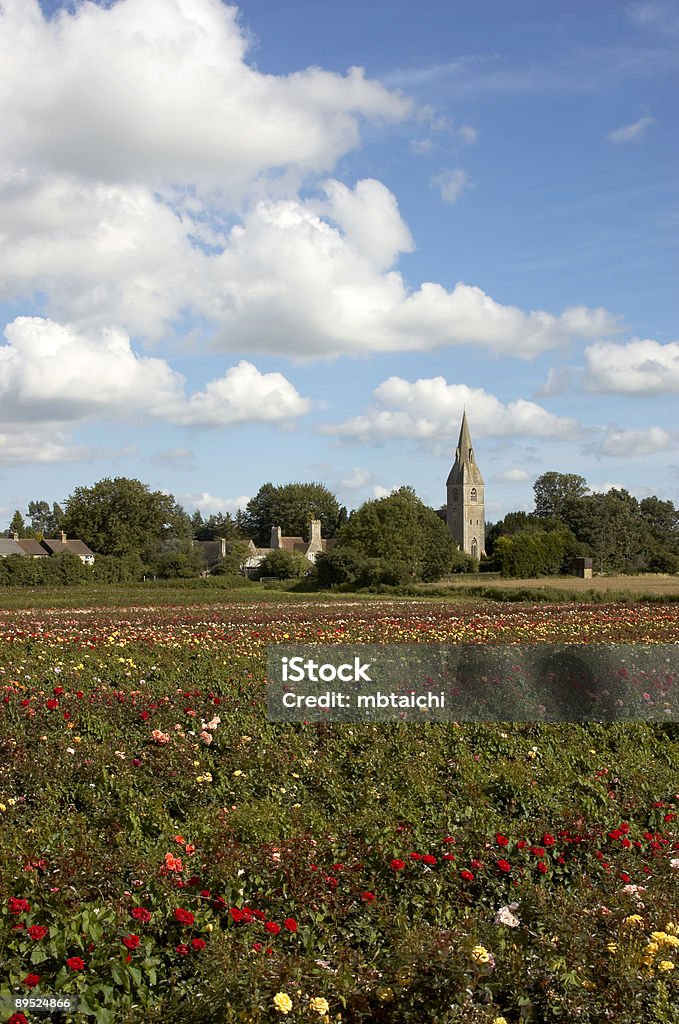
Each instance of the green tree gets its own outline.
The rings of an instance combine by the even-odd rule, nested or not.
[[[96,553],[124,556],[137,553],[146,561],[161,553],[162,542],[170,538],[189,539],[191,527],[189,518],[172,496],[159,491],[152,492],[147,485],[135,479],[119,477],[114,479],[105,478],[91,487],[78,487],[67,500],[62,527],[69,536],[81,539]]]
[[[561,519],[565,501],[582,498],[586,495],[589,489],[585,478],[577,474],[565,474],[552,471],[543,474],[536,480],[533,487],[535,500],[535,515],[540,517]]]
[[[241,521],[246,536],[251,537],[260,547],[269,544],[272,527],[280,525],[283,535],[298,536],[308,540],[309,525],[312,519],[320,519],[323,538],[333,537],[337,531],[342,511],[334,494],[320,482],[304,483],[296,482],[278,486],[268,483],[261,486],[257,494],[248,503]]]
[[[449,535],[446,525],[434,510],[425,506],[410,487],[403,487],[386,497],[367,502],[351,515],[338,536],[338,546],[353,548],[367,558],[375,558],[409,567],[410,578],[435,581],[450,571],[456,547]]]
[[[268,576],[286,579],[302,576],[312,569],[312,565],[304,556],[297,552],[291,552],[284,549],[275,549],[268,553],[258,567],[258,574],[259,578]]]
[[[9,538],[15,533],[17,533],[21,539],[26,536],[26,525],[23,516],[19,510],[15,510],[15,512],[10,523],[8,533]]]
[[[315,563],[319,586],[326,587],[342,584],[356,584],[365,568],[366,560],[361,553],[350,547],[338,547],[329,551],[320,553],[316,556]]]
[[[61,528],[64,514],[59,504],[53,503],[51,507],[47,501],[42,500],[29,502],[27,512],[34,532],[42,537],[51,538],[56,537]]]

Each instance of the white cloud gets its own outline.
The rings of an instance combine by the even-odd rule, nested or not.
[[[450,170],[446,170],[433,177],[431,182],[432,186],[438,188],[444,201],[452,204],[455,203],[465,190],[473,187],[465,171],[460,168],[455,168]]]
[[[667,451],[677,446],[677,437],[671,433],[659,427],[654,427],[638,430],[609,427],[598,442],[592,447],[595,454],[629,458],[641,457]]]
[[[359,489],[365,487],[372,480],[372,474],[367,470],[355,466],[349,476],[339,482],[339,487],[348,490]]]
[[[531,478],[529,472],[517,468],[504,471],[494,475],[493,480],[502,483],[507,483],[526,482]]]
[[[225,427],[248,422],[284,423],[310,411],[312,401],[301,397],[292,384],[280,373],[262,373],[251,363],[243,360],[219,378],[208,382],[203,390],[185,397],[183,376],[174,371],[164,359],[137,356],[132,349],[128,335],[121,329],[106,329],[95,335],[87,335],[68,325],[61,325],[39,317],[19,317],[5,328],[7,344],[0,347],[0,396],[3,400],[3,414],[13,422],[51,421],[65,423],[92,417],[104,418],[124,415],[149,416],[184,425]]]
[[[607,135],[608,140],[617,143],[621,143],[633,141],[641,141],[645,135],[649,126],[655,122],[655,118],[648,116],[643,116],[636,121],[611,131]]]
[[[618,345],[610,342],[597,342],[585,350],[586,369],[585,378],[586,387],[592,391],[639,395],[653,395],[679,392],[679,342],[663,344],[651,339],[633,339],[627,343]]]
[[[536,394],[540,397],[548,397],[562,394],[572,389],[574,378],[574,371],[572,367],[563,366],[558,368],[550,368],[545,383]]]
[[[230,499],[214,496],[205,491],[199,494],[187,493],[178,495],[178,500],[182,505],[190,510],[199,510],[205,516],[221,513],[234,513],[248,504],[250,497],[242,496],[234,499]]]
[[[391,377],[374,390],[375,405],[364,413],[341,424],[325,427],[323,432],[363,442],[379,442],[392,439],[410,439],[434,443],[443,438],[456,438],[463,409],[469,409],[470,425],[474,438],[493,437],[525,436],[551,440],[566,440],[583,437],[586,432],[574,419],[560,418],[532,402],[521,399],[505,404],[481,389],[473,389],[461,384],[448,384],[444,377],[438,377],[410,382],[398,377]]]
[[[184,425],[207,426],[227,426],[253,422],[276,423],[293,419],[311,410],[311,400],[301,397],[294,387],[282,374],[275,372],[263,374],[252,363],[242,360],[222,377],[207,384],[204,391],[194,394],[171,414],[172,421]]]
[[[4,329],[7,345],[0,346],[0,395],[3,399],[3,414],[25,422],[38,421],[75,421],[92,415],[109,416],[132,410],[144,411],[160,416],[166,408],[181,400],[183,380],[163,359],[137,356],[132,350],[128,335],[118,327],[104,330],[94,337],[89,337],[71,327],[38,317],[18,317]]]
[[[387,488],[382,485],[375,484],[372,489],[373,499],[380,499],[388,496],[392,493],[392,489]]]
[[[468,145],[475,144],[478,140],[479,135],[477,130],[473,127],[469,125],[461,125],[457,131],[457,134],[461,141]]]
[[[29,429],[22,428],[0,429],[0,465],[18,465],[34,463],[55,463],[81,460],[88,457],[91,453],[87,446],[72,446],[63,432],[50,424],[49,429],[45,427]]]
[[[239,187],[259,175],[292,166],[303,172],[329,170],[343,154],[359,143],[360,118],[399,120],[409,115],[412,104],[352,67],[345,76],[313,67],[283,76],[264,74],[246,62],[247,38],[238,22],[238,9],[216,0],[127,0],[105,7],[92,3],[78,4],[74,13],[64,10],[46,22],[36,0],[4,0],[0,12],[0,120],[3,125],[3,147],[16,163],[46,172],[76,174],[96,180],[186,182],[221,188]]]

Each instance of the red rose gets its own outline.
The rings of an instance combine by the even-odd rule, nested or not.
[[[549,846],[553,846],[555,842],[555,837],[548,833],[544,833],[542,841],[545,847]]]
[[[548,868],[546,864],[542,861],[540,861],[537,865],[537,869],[543,874],[545,874],[548,870]]]
[[[423,863],[430,865],[435,865],[437,862],[437,858],[432,855],[424,855],[422,858]]]
[[[195,917],[193,913],[182,908],[177,908],[174,912],[174,919],[183,925],[191,925],[195,922]]]
[[[256,942],[252,944],[251,949],[256,952],[261,952],[263,947],[261,943],[257,942]]]
[[[501,834],[496,834],[496,841],[499,846],[507,846],[509,843],[509,839],[505,836]]]
[[[412,852],[410,855],[410,859],[417,860],[418,860],[422,859],[422,855],[420,853],[416,852]]]
[[[244,915],[242,910],[236,907],[232,907],[229,912],[231,915],[235,923],[239,923],[243,918]]]
[[[22,983],[27,987],[31,989],[38,985],[40,981],[40,976],[34,973],[30,973],[24,978]]]
[[[505,859],[501,859],[497,861],[498,868],[503,872],[507,873],[511,871],[511,866],[509,862]]]
[[[517,843],[517,848],[520,849],[524,849],[527,845],[526,841],[524,840],[519,840]]]
[[[175,951],[181,956],[187,956],[190,951],[188,946],[182,943],[175,947]]]
[[[131,911],[131,916],[136,919],[144,923],[149,923],[151,919],[151,914],[146,908],[142,907],[134,907]]]
[[[265,928],[267,932],[274,935],[278,934],[281,930],[281,926],[275,922],[271,921],[267,921],[265,924]]]
[[[444,854],[442,859],[446,861],[453,861],[456,859],[455,855],[451,854]]]
[[[297,921],[293,918],[289,917],[284,920],[284,927],[289,931],[293,933],[298,930],[298,926]]]
[[[395,871],[402,870],[405,866],[405,861],[398,859],[393,859],[390,863],[391,868]]]
[[[472,872],[465,869],[460,872],[460,876],[463,880],[468,881],[474,881],[474,876]]]
[[[483,863],[477,859],[471,861],[471,867],[475,869],[475,870],[479,870],[483,867]]]
[[[366,902],[373,902],[376,898],[374,893],[367,891],[362,893],[361,894],[361,899]]]
[[[11,1015],[8,1020],[7,1024],[29,1024],[28,1020],[23,1013],[19,1012]]]
[[[625,872],[621,872],[619,876],[621,880],[625,883],[629,883],[631,881],[631,877]]]
[[[47,935],[49,930],[46,926],[39,925],[35,925],[27,928],[27,933],[33,940],[40,941]]]
[[[205,948],[206,944],[205,940],[198,938],[193,938],[191,944],[193,949],[197,951],[201,951]]]
[[[85,963],[81,958],[77,957],[71,957],[66,960],[67,966],[73,971],[77,971],[85,969]]]
[[[134,934],[130,934],[125,936],[122,940],[123,944],[130,950],[136,949],[140,944],[140,937]]]
[[[20,898],[15,898],[11,897],[8,902],[9,910],[10,914],[17,916],[23,913],[29,913],[31,908],[27,900]]]

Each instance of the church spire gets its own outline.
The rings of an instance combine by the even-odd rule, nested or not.
[[[484,481],[475,459],[471,437],[465,409],[463,413],[454,463],[447,480],[446,520],[450,534],[462,550],[478,560],[485,552],[485,526]]]
[[[465,410],[463,414],[459,438],[456,453],[456,461],[470,461],[473,457],[473,452],[470,434]]]

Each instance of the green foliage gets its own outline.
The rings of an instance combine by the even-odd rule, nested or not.
[[[345,584],[356,584],[365,566],[366,560],[361,553],[350,547],[338,547],[329,551],[319,553],[316,557],[315,564],[317,572],[317,579],[320,586],[327,587]]]
[[[297,552],[280,549],[276,549],[267,554],[258,567],[257,576],[262,577],[270,576],[282,579],[288,579],[302,576],[312,568],[311,564],[305,556]]]
[[[577,474],[565,474],[552,471],[543,474],[536,480],[533,486],[535,501],[535,514],[540,517],[549,518],[561,518],[565,501],[581,499],[589,489],[585,478]]]
[[[212,575],[236,575],[242,572],[251,553],[247,543],[236,540],[228,544],[226,555],[220,559],[216,566],[212,570]]]
[[[151,566],[153,573],[164,579],[179,579],[195,578],[205,571],[205,564],[199,549],[184,544],[180,548],[163,552],[154,559]]]
[[[106,478],[91,487],[78,487],[67,500],[62,526],[69,536],[83,540],[95,553],[123,556],[137,554],[147,561],[157,553],[163,540],[174,537],[189,539],[190,531],[190,520],[172,496],[159,491],[151,492],[148,486],[137,480],[126,478]]]
[[[32,529],[37,536],[52,538],[58,535],[63,521],[63,511],[57,503],[53,503],[51,507],[47,501],[41,500],[37,501],[30,501],[28,505],[28,516],[31,522]]]
[[[504,577],[525,578],[558,574],[566,571],[572,560],[572,552],[575,539],[568,529],[563,528],[552,530],[534,530],[497,537],[494,548],[494,559],[496,566]]]
[[[307,541],[311,519],[321,520],[321,530],[324,538],[333,537],[347,510],[342,510],[336,498],[324,484],[315,482],[311,483],[294,482],[279,486],[266,482],[248,504],[241,522],[246,536],[250,537],[260,546],[265,546],[269,543],[272,527],[279,526],[284,535],[301,537]]]
[[[407,567],[407,577],[413,580],[435,581],[450,571],[456,549],[445,524],[435,511],[425,506],[410,487],[403,487],[386,497],[367,502],[351,515],[338,537],[339,548],[350,547],[369,558],[381,559],[392,566]]]

